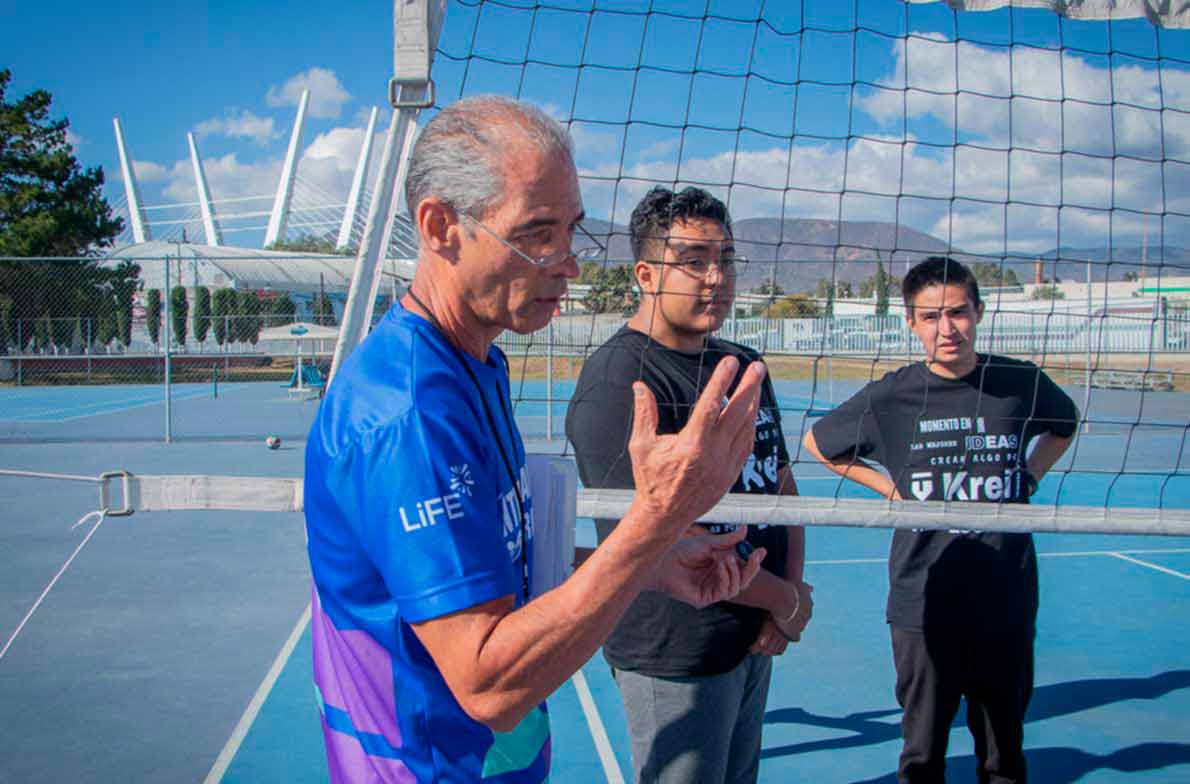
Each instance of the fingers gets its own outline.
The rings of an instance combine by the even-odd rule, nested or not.
[[[637,381],[632,384],[634,395],[634,411],[633,426],[630,438],[630,443],[635,446],[643,446],[653,441],[656,437],[658,425],[658,411],[655,397],[649,388],[642,382]]]
[[[738,371],[739,363],[735,357],[727,356],[718,363],[713,372],[710,379],[700,395],[693,409],[687,426],[698,431],[707,431],[718,421],[723,408],[722,403]]]
[[[719,420],[730,431],[752,425],[755,421],[764,379],[767,374],[767,369],[763,362],[751,362],[747,368],[727,405],[719,416]],[[719,364],[724,365],[725,360]]]
[[[747,588],[760,571],[762,562],[767,552],[762,546],[754,550],[741,572],[740,578],[741,584],[739,590]]]
[[[739,360],[734,357],[724,357],[718,364],[690,413],[689,425],[698,431],[706,432],[719,421],[731,432],[756,420],[756,411],[760,404],[760,393],[767,371],[762,361],[750,363],[731,397],[725,407],[723,402],[739,368]]]
[[[755,640],[749,648],[750,654],[776,656],[785,652],[788,640],[770,618],[764,622]]]

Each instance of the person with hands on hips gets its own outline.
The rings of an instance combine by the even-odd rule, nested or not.
[[[984,312],[977,282],[968,268],[949,258],[932,256],[909,270],[902,285],[907,324],[921,345],[924,358],[875,380],[818,420],[804,438],[804,447],[831,470],[890,499],[1026,504],[1038,481],[1066,451],[1080,416],[1072,400],[1036,364],[975,351],[977,328]],[[1036,555],[1031,534],[970,531],[960,524],[953,530],[895,530],[891,543],[887,612],[896,674],[896,696],[904,710],[898,780],[904,784],[943,782],[950,726],[964,697],[980,782],[1024,782],[1023,723],[1033,687],[1033,647],[1039,598]]]

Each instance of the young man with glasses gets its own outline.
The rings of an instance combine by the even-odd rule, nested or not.
[[[578,268],[571,246],[584,212],[568,134],[538,109],[505,99],[481,96],[444,108],[424,128],[410,159],[405,195],[420,242],[417,272],[409,290],[343,364],[316,416],[306,450],[305,510],[314,593],[311,626],[315,674],[331,781],[499,782],[537,784],[549,776],[551,742],[544,700],[593,655],[624,609],[643,589],[662,590],[699,605],[735,595],[759,570],[760,554],[741,561],[734,549],[740,537],[724,536],[711,541],[681,538],[686,529],[726,492],[748,453],[764,367],[742,369],[742,382],[721,411],[736,366],[714,375],[688,429],[675,436],[656,434],[656,402],[644,387],[637,390],[632,449],[638,482],[651,491],[638,495],[616,532],[561,585],[539,596],[530,595],[534,518],[524,448],[511,412],[507,357],[492,343],[506,328],[524,334],[545,327]]]
[[[698,784],[757,781],[763,719],[773,658],[799,637],[811,614],[810,586],[803,583],[804,533],[801,528],[750,526],[747,543],[767,550],[761,574],[736,598],[698,610],[655,592],[643,593],[627,611],[604,646],[628,716],[636,781]],[[630,231],[641,301],[630,321],[586,361],[568,411],[566,426],[585,487],[634,488],[635,456],[629,448],[633,426],[632,386],[642,381],[658,399],[661,432],[678,432],[690,419],[692,408],[720,363],[738,361],[740,368],[760,359],[753,350],[713,337],[732,309],[736,276],[746,260],[736,255],[726,205],[702,189],[688,188],[678,193],[657,186],[647,194],[633,212]],[[731,492],[796,494],[772,384],[765,378],[751,452]],[[599,539],[608,539],[619,529],[615,520],[596,520]],[[697,526],[692,533],[720,533],[731,526]]]

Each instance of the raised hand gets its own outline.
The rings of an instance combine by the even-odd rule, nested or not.
[[[746,561],[742,561],[734,546],[746,536],[747,526],[739,526],[733,531],[725,534],[685,537],[678,540],[669,550],[658,565],[654,580],[653,588],[700,609],[716,602],[730,600],[749,585],[759,572],[766,552],[764,548],[756,548]]]
[[[733,396],[723,405],[728,390],[738,371],[738,361],[733,357],[727,357],[719,362],[693,409],[686,426],[677,434],[659,435],[657,404],[652,392],[640,381],[634,383],[634,422],[629,444],[636,490],[633,506],[656,522],[671,536],[676,536],[719,501],[737,479],[747,456],[753,449],[756,414],[766,370],[761,362],[751,363],[743,374]]]

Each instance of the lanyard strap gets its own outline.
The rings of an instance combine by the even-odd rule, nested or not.
[[[503,466],[510,479],[517,503],[520,520],[520,540],[522,571],[522,593],[525,604],[529,599],[529,581],[525,508],[519,483],[501,438],[493,415],[483,392],[483,388],[463,353],[446,335],[445,331],[433,313],[417,296],[410,288],[407,292],[409,296],[426,315],[430,322],[455,353],[475,388],[477,392],[489,427],[496,442]],[[503,394],[497,389],[509,438],[513,437],[514,427],[512,423],[511,405],[506,403]]]

